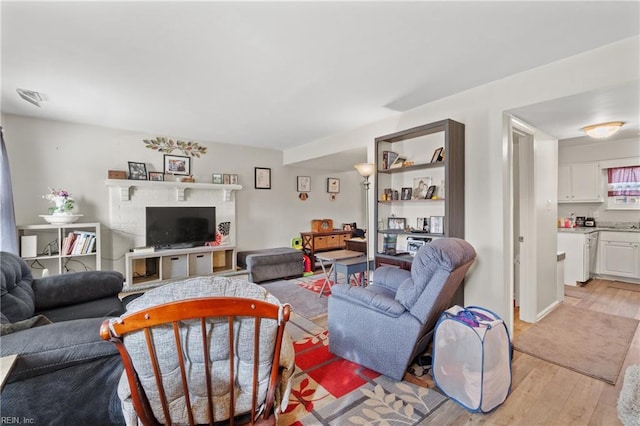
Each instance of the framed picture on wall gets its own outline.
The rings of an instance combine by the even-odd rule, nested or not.
[[[297,176],[297,192],[310,192],[310,180],[311,182],[310,176]]]
[[[340,180],[337,178],[327,178],[327,192],[330,193],[339,193],[340,191]]]
[[[271,189],[271,168],[254,167],[255,181],[255,189]]]

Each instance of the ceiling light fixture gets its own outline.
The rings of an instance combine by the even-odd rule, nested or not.
[[[580,129],[583,131],[590,137],[600,139],[609,137],[616,133],[625,123],[620,121],[614,121],[612,122],[608,122],[586,126]]]
[[[40,108],[40,102],[45,100],[39,92],[23,89],[18,88],[16,90],[20,97],[26,101]]]

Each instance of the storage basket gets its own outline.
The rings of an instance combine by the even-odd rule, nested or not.
[[[434,331],[433,360],[432,372],[436,385],[449,397],[470,411],[486,413],[492,410],[504,402],[510,391],[511,381],[510,339],[506,326],[501,318],[491,311],[478,307],[466,307],[454,306],[441,315]]]

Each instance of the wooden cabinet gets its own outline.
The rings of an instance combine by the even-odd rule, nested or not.
[[[375,138],[377,169],[375,176],[375,184],[377,200],[374,213],[377,234],[371,236],[374,240],[376,266],[389,265],[410,269],[413,258],[408,254],[394,256],[389,249],[408,253],[407,244],[408,239],[451,237],[464,238],[464,223],[465,127],[462,123],[447,119]],[[406,159],[403,167],[393,167],[390,160],[397,155]],[[428,231],[425,225],[425,218],[429,223]]]
[[[134,252],[126,254],[126,266],[124,291],[134,291],[154,287],[172,280],[209,275],[219,273],[235,271],[236,267],[235,246],[209,246],[170,250],[164,250],[144,253]]]
[[[636,279],[640,279],[640,233],[601,231],[599,243],[599,273],[603,275]]]
[[[346,240],[351,238],[351,231],[333,230],[334,231],[320,232],[301,232],[302,244],[303,249],[308,250],[311,263],[311,269],[315,271],[315,253],[317,252],[344,249],[346,246]]]
[[[587,162],[583,163],[576,163],[559,165],[558,172],[558,203],[585,202],[601,202],[603,201],[600,189],[600,169],[598,163],[594,162]]]
[[[17,227],[21,246],[21,256],[29,265],[34,276],[40,277],[46,268],[51,275],[69,272],[78,272],[88,270],[101,270],[101,223],[72,223],[58,225],[48,224],[26,225]],[[91,244],[83,249],[71,250],[73,246],[65,247],[64,241],[71,234],[75,234],[75,238],[82,236],[86,242]],[[30,250],[25,246],[30,246],[35,253],[26,253]],[[94,242],[89,241],[93,238]]]

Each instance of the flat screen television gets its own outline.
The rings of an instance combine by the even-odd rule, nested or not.
[[[206,242],[215,240],[216,225],[215,218],[215,207],[146,207],[146,246],[165,249],[202,246]]]

